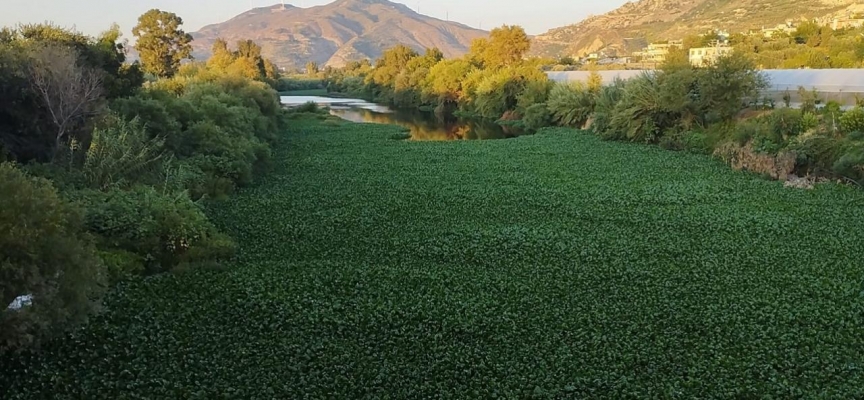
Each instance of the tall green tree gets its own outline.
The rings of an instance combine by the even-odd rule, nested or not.
[[[235,61],[235,54],[229,49],[227,41],[221,38],[217,38],[212,46],[211,55],[207,62],[207,65],[212,68],[221,71],[225,70]]]
[[[152,9],[139,17],[138,24],[133,29],[133,34],[137,39],[136,48],[139,53],[144,72],[150,73],[160,77],[172,77],[177,71],[183,59],[191,59],[191,45],[192,37],[181,29],[183,22],[182,18],[173,13]]]
[[[243,76],[251,79],[260,80],[266,77],[265,63],[262,57],[262,48],[252,40],[242,40],[237,42],[236,59],[229,70],[234,74]]]
[[[530,40],[522,27],[515,25],[504,25],[492,30],[488,39],[478,39],[472,42],[469,57],[473,61],[478,62],[485,67],[494,69],[513,65],[519,63],[530,48]]]
[[[313,61],[310,61],[306,63],[305,67],[306,75],[310,76],[314,76],[318,74],[320,69],[319,68],[318,64]]]

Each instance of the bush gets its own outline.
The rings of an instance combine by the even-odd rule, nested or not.
[[[846,152],[836,161],[832,167],[834,173],[854,181],[860,185],[864,185],[864,144],[858,144],[850,146]]]
[[[800,108],[802,112],[817,112],[817,106],[821,104],[822,100],[819,95],[815,88],[809,91],[805,88],[803,86],[799,86],[798,90],[798,94],[801,100],[801,104]]]
[[[280,92],[304,90],[322,89],[326,87],[324,81],[320,79],[311,79],[307,78],[305,79],[281,77],[276,84],[276,89]]]
[[[548,107],[551,113],[553,121],[556,125],[571,127],[582,128],[591,117],[595,110],[596,98],[594,93],[590,91],[586,85],[579,81],[571,83],[561,83],[555,84],[551,91],[549,96]]]
[[[138,186],[130,190],[112,189],[104,192],[90,190],[82,191],[69,195],[86,209],[84,221],[87,228],[100,237],[100,247],[107,249],[117,249],[134,254],[139,258],[125,256],[126,260],[112,264],[129,264],[140,261],[148,273],[168,271],[182,262],[197,261],[203,258],[222,258],[230,255],[229,246],[223,244],[227,239],[216,231],[198,206],[184,193],[161,194],[151,186]],[[129,268],[121,265],[117,269]],[[207,252],[200,249],[212,249]]]
[[[315,113],[319,112],[319,107],[317,103],[310,101],[309,101],[297,107],[292,110],[293,111],[301,113]]]
[[[104,280],[103,266],[83,228],[79,209],[61,200],[49,181],[37,178],[29,178],[11,164],[3,162],[0,166],[0,249],[4,250],[0,263],[0,327],[0,352],[15,350],[33,344],[82,320],[95,305],[91,300],[99,294]],[[6,307],[18,296],[32,294],[32,306],[11,310]]]
[[[137,183],[156,184],[162,168],[162,164],[166,157],[163,146],[165,141],[160,138],[150,138],[137,118],[127,122],[117,117],[111,117],[105,128],[97,128],[93,133],[91,141],[82,169],[82,173],[90,187],[103,189],[113,186],[126,186]]]
[[[615,107],[621,99],[623,95],[623,89],[625,85],[625,81],[618,79],[612,85],[604,86],[597,95],[595,103],[593,119],[591,126],[592,130],[597,134],[605,137],[610,127],[610,121]]]
[[[661,76],[656,73],[652,74],[646,73],[627,82],[623,89],[620,100],[611,110],[608,122],[608,127],[601,132],[601,136],[607,139],[647,142],[656,142],[663,131],[674,126],[678,121],[678,117],[665,109],[666,105],[661,98]]]
[[[708,134],[696,131],[683,134],[683,145],[686,150],[696,153],[703,154],[712,154],[714,146]]]
[[[798,136],[802,132],[803,124],[802,111],[788,108],[782,108],[773,111],[769,118],[769,123],[772,131],[773,137],[782,140]]]
[[[605,95],[602,89],[595,105],[595,132],[608,139],[658,143],[667,133],[684,132],[703,128],[715,123],[727,123],[733,120],[745,105],[757,98],[760,89],[765,87],[766,81],[749,60],[738,56],[724,57],[709,68],[696,68],[683,64],[677,64],[628,80],[619,90],[614,88]],[[668,147],[677,139],[663,140]]]
[[[848,133],[859,132],[864,132],[864,107],[857,106],[854,108],[844,113],[840,118],[840,125],[844,132]]]
[[[756,68],[754,62],[747,57],[734,52],[732,56],[722,57],[711,67],[697,70],[694,76],[695,80],[687,83],[696,89],[691,93],[699,118],[706,123],[728,121],[737,115],[744,105],[758,98],[760,91],[767,87],[767,80]],[[681,80],[687,82],[686,78]]]
[[[826,103],[825,107],[821,110],[824,115],[833,117],[838,116],[842,113],[842,107],[840,103],[836,101],[832,100]]]
[[[819,119],[817,115],[813,113],[804,113],[801,117],[800,132],[803,133],[807,132],[818,127],[819,123]]]
[[[551,115],[545,103],[537,103],[525,109],[522,119],[522,124],[524,128],[530,131],[535,131],[538,129],[549,126],[551,122]]]
[[[221,197],[233,191],[235,187],[251,184],[254,174],[269,170],[271,154],[268,143],[274,139],[281,125],[282,110],[275,92],[262,83],[222,76],[210,80],[184,76],[182,85],[175,93],[152,87],[135,97],[115,101],[112,107],[127,121],[137,120],[150,132],[150,136],[163,140],[167,156],[173,156],[196,179],[187,179],[189,191],[195,199],[205,196]]]
[[[520,114],[524,115],[528,108],[534,105],[543,103],[545,104],[548,100],[551,88],[553,87],[553,82],[546,80],[538,80],[534,81],[529,81],[522,92],[517,99],[517,110]]]

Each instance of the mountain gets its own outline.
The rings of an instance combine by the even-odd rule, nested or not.
[[[466,53],[473,39],[484,37],[489,33],[462,24],[441,20],[416,13],[405,5],[384,0],[338,0],[327,5],[304,8],[287,5],[279,5],[252,9],[225,22],[206,26],[197,32],[192,33],[195,59],[208,59],[213,41],[220,37],[231,43],[244,39],[252,39],[261,46],[263,55],[273,60],[277,65],[285,67],[302,67],[310,60],[322,65],[340,66],[351,60],[378,58],[384,50],[397,44],[405,44],[420,51],[426,48],[437,47],[448,57],[455,57]]]
[[[627,53],[645,46],[648,41],[678,39],[691,34],[703,33],[711,29],[723,30],[732,33],[775,26],[788,20],[811,19],[842,11],[855,6],[860,0],[642,0],[628,3],[606,14],[590,17],[576,24],[553,29],[534,38],[532,54],[553,57],[565,55],[576,56],[603,50],[609,53]]]

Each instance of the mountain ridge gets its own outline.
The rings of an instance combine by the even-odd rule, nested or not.
[[[564,56],[582,56],[588,53],[603,51],[613,54],[626,54],[640,48],[652,40],[663,40],[680,39],[687,35],[702,33],[710,29],[726,30],[731,33],[777,25],[788,20],[811,19],[842,11],[859,4],[860,0],[641,0],[629,2],[605,14],[591,16],[577,23],[552,29],[534,37],[531,54],[550,57]]]
[[[193,53],[197,60],[209,58],[211,44],[219,37],[232,43],[245,39],[255,40],[261,46],[263,55],[283,67],[301,67],[308,61],[336,67],[344,65],[348,61],[365,58],[377,59],[385,49],[402,43],[418,50],[436,46],[448,57],[460,56],[467,52],[473,39],[484,37],[489,33],[457,22],[445,21],[415,12],[406,5],[385,0],[337,0],[326,5],[303,8],[288,4],[254,8],[223,22],[205,26],[193,34]]]

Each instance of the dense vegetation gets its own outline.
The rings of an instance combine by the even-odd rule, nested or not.
[[[250,185],[256,176],[270,167],[271,144],[283,124],[282,111],[275,91],[267,84],[279,80],[273,66],[260,58],[260,47],[249,41],[239,43],[236,53],[225,49],[220,59],[180,66],[188,36],[178,28],[183,21],[173,14],[152,10],[143,16],[135,30],[143,65],[125,63],[125,49],[116,26],[96,39],[50,25],[28,25],[0,32],[0,183],[0,353],[23,351],[85,319],[99,304],[100,295],[120,281],[137,276],[214,263],[231,257],[236,247],[231,239],[218,231],[203,212],[201,201],[226,197],[238,187]],[[15,300],[19,307],[6,308]]]
[[[830,177],[864,185],[864,108],[857,107],[844,112],[836,102],[824,103],[816,93],[801,89],[797,95],[803,101],[797,109],[790,108],[788,93],[785,104],[778,105],[769,98],[760,98],[760,92],[766,82],[746,56],[736,55],[719,60],[709,68],[693,68],[685,61],[668,63],[660,70],[625,81],[618,81],[602,87],[597,81],[554,86],[544,109],[536,110],[534,114],[549,113],[552,122],[563,126],[584,127],[605,139],[657,144],[670,150],[684,150],[715,155],[735,167],[769,175],[774,178],[785,179],[793,175]],[[526,118],[526,122],[542,127],[544,120],[535,122]]]
[[[422,56],[407,46],[398,45],[386,51],[373,65],[368,62],[354,62],[341,69],[328,69],[324,71],[329,91],[358,96],[404,108],[417,108],[434,111],[440,114],[456,112],[496,120],[501,118],[506,112],[528,107],[535,98],[520,99],[520,95],[529,88],[548,86],[547,79],[535,61],[524,61],[523,57],[530,47],[530,42],[522,27],[506,25],[492,30],[488,39],[478,39],[473,42],[469,53],[464,58],[444,60],[442,53],[436,49],[428,49]]]
[[[751,56],[761,68],[768,69],[822,68],[864,68],[864,28],[848,28],[835,30],[828,26],[822,26],[812,22],[804,22],[799,25],[796,30],[790,34],[775,34],[768,39],[762,35],[732,35],[730,42],[737,51]]]
[[[756,62],[766,55],[756,57],[743,49],[706,67],[698,68],[689,65],[686,49],[718,39],[715,33],[687,38],[684,49],[674,49],[661,69],[626,82],[604,82],[594,73],[588,82],[552,83],[543,72],[541,59],[522,59],[530,44],[520,28],[506,26],[492,31],[490,38],[475,41],[469,54],[459,59],[443,59],[440,53],[432,48],[422,55],[404,46],[393,47],[374,63],[355,62],[339,70],[328,69],[324,71],[329,91],[344,93],[386,103],[398,108],[415,108],[445,114],[484,118],[530,130],[551,126],[586,128],[605,139],[658,144],[666,148],[713,154],[734,166],[784,179],[794,174],[829,177],[864,184],[864,126],[858,121],[864,110],[858,107],[845,113],[837,103],[824,104],[817,94],[803,89],[786,95],[786,103],[775,112],[776,102],[761,95],[767,83],[758,72]],[[833,31],[804,23],[794,35],[774,38],[798,45],[817,47],[822,43],[836,43],[835,49],[858,46],[862,42],[848,31]],[[796,111],[789,108],[792,94],[803,104]]]
[[[56,342],[37,355],[0,361],[11,369],[0,389],[11,399],[50,396],[56,398],[226,397],[249,398],[716,398],[857,398],[862,396],[862,273],[860,269],[864,191],[828,183],[811,191],[786,189],[783,184],[736,172],[704,156],[599,140],[569,129],[546,129],[537,135],[502,141],[421,142],[393,140],[399,128],[375,125],[323,124],[315,117],[294,119],[274,154],[274,170],[260,184],[209,208],[208,215],[240,244],[237,263],[222,271],[201,269],[128,282],[108,299],[105,313],[66,340]]]
[[[216,41],[207,62],[189,61],[189,39],[178,16],[155,9],[143,15],[134,30],[143,62],[128,64],[117,26],[95,38],[46,24],[0,30],[0,303],[0,345],[0,391],[4,398],[419,397],[635,397],[863,397],[860,254],[863,193],[848,185],[807,183],[811,191],[785,189],[782,184],[732,172],[700,153],[715,155],[734,166],[783,178],[793,173],[822,175],[864,184],[864,108],[844,110],[802,89],[800,109],[782,108],[758,96],[765,83],[751,59],[741,53],[700,69],[675,56],[658,72],[605,85],[596,74],[585,83],[552,84],[536,61],[523,59],[529,42],[522,28],[506,26],[475,42],[466,58],[447,60],[435,48],[420,54],[402,45],[389,50],[376,63],[358,62],[338,71],[307,65],[307,80],[281,76],[254,41]],[[397,128],[343,123],[310,104],[285,112],[276,92],[321,90],[363,95],[396,106],[486,118],[540,132],[532,137],[497,142],[439,143],[407,141]],[[655,144],[678,152],[606,142],[599,139]]]

